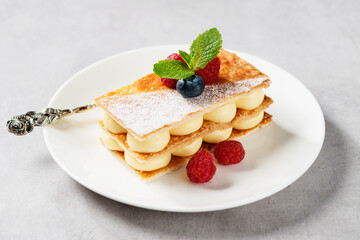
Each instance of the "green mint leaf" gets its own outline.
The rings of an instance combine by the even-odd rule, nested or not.
[[[187,67],[184,63],[178,60],[162,60],[155,64],[153,70],[158,76],[163,78],[180,79],[184,79],[191,76],[195,74],[192,70]]]
[[[191,64],[190,66],[191,59],[190,55],[184,51],[180,50],[179,49],[179,53],[184,61],[185,61],[189,68],[192,69]]]
[[[190,65],[193,66],[192,70],[198,70],[203,68],[212,60],[216,57],[222,47],[222,36],[216,28],[212,28],[199,35],[193,42],[190,48],[190,52],[191,60]]]

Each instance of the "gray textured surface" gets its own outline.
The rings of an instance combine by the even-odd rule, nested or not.
[[[153,45],[190,42],[196,34],[212,26],[218,27],[224,36],[225,47],[236,49],[262,57],[282,67],[297,76],[316,96],[325,114],[327,128],[324,146],[315,164],[296,182],[279,193],[253,204],[229,210],[197,214],[166,213],[140,209],[109,200],[86,189],[75,182],[58,167],[45,147],[41,131],[36,131],[26,137],[16,137],[7,133],[3,124],[0,130],[0,239],[187,239],[191,238],[208,239],[230,238],[273,239],[360,239],[360,151],[360,114],[359,105],[360,81],[359,77],[360,65],[360,1],[274,1],[69,1],[35,1],[0,0],[0,118],[2,125],[11,115],[44,108],[57,88],[74,73],[97,60],[121,51]]]

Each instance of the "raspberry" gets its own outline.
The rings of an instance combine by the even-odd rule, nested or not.
[[[200,75],[203,79],[205,83],[205,85],[208,85],[213,84],[218,82],[218,78],[220,69],[220,65],[221,63],[219,58],[217,57],[216,57],[206,65],[205,68],[195,71],[196,76],[197,75]]]
[[[215,146],[214,154],[219,163],[225,165],[235,164],[238,163],[244,159],[245,155],[245,151],[241,143],[237,141],[233,140],[226,140],[217,144],[216,148]]]
[[[176,85],[178,80],[176,79],[165,78],[161,78],[162,83],[166,86],[170,88],[176,89]],[[185,64],[186,64],[184,60],[182,59],[181,55],[177,53],[174,53],[170,55],[165,59],[170,60],[179,60],[183,62]]]
[[[176,89],[176,85],[178,80],[177,79],[161,78],[161,82],[166,86],[173,89]]]
[[[204,183],[210,181],[213,177],[216,171],[216,167],[213,161],[213,157],[211,153],[209,151],[203,150],[198,152],[191,158],[186,167],[188,179],[189,178],[192,182],[197,183]]]
[[[183,62],[185,64],[186,64],[184,60],[182,59],[181,55],[177,53],[174,53],[170,55],[165,59],[168,60],[179,60]]]

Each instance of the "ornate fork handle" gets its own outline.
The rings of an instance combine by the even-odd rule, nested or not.
[[[43,126],[48,125],[64,117],[69,116],[75,113],[80,113],[86,111],[95,107],[95,104],[90,104],[88,105],[82,106],[72,109],[66,109],[60,110],[62,109],[47,108],[43,110],[38,112],[30,111],[25,114],[19,115],[13,117],[8,121],[6,125],[9,132],[19,136],[25,135],[33,130],[35,126]]]

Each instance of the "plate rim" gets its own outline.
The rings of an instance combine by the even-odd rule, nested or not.
[[[141,202],[125,199],[127,198],[118,198],[113,196],[93,187],[73,174],[56,158],[56,155],[50,143],[48,132],[46,126],[43,130],[43,134],[46,146],[55,162],[56,162],[65,173],[82,186],[100,195],[118,202],[133,206],[151,210],[154,210],[168,212],[182,212],[186,213],[197,212],[206,212],[223,210],[242,206],[259,201],[279,192],[296,181],[313,165],[320,153],[323,147],[325,137],[326,127],[324,115],[320,105],[316,98],[303,82],[302,82],[292,74],[280,67],[260,57],[240,51],[226,48],[227,50],[256,58],[267,63],[273,68],[277,68],[294,78],[299,83],[300,83],[309,94],[316,104],[314,107],[318,108],[321,114],[321,144],[318,149],[312,160],[295,174],[291,181],[278,185],[257,196],[246,198],[239,201],[235,201],[208,206],[196,207],[180,207],[176,206],[170,207],[162,207],[158,205],[151,204],[145,204]],[[164,45],[157,45],[133,49],[118,53],[99,60],[87,66],[74,74],[60,86],[52,96],[47,106],[48,107],[52,107],[53,103],[56,99],[58,94],[71,82],[75,80],[78,76],[99,64],[101,64],[111,59],[119,56],[156,48],[170,47],[175,48],[190,46],[187,44],[166,44]]]

